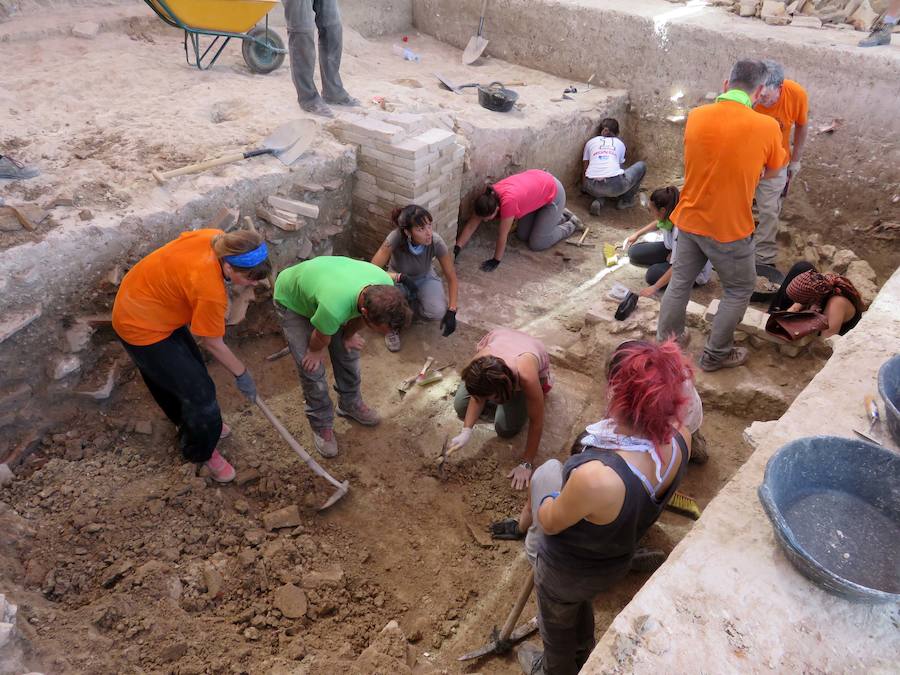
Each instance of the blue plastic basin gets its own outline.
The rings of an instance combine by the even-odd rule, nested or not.
[[[827,436],[800,438],[783,446],[768,462],[763,483],[758,490],[760,500],[773,525],[777,539],[798,570],[824,589],[850,599],[872,603],[900,602],[900,456],[885,448],[859,440]]]
[[[900,407],[900,355],[896,355],[881,365],[878,375],[878,389],[884,403],[884,420],[895,443],[900,446]]]

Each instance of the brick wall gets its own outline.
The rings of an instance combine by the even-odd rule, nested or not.
[[[390,213],[395,208],[414,203],[428,210],[434,218],[434,230],[451,244],[455,236],[459,209],[461,181],[465,151],[454,132],[430,126],[424,115],[409,113],[386,114],[380,119],[371,116],[347,115],[337,120],[332,131],[341,142],[358,146],[357,165],[352,195],[352,247],[355,254],[366,257],[373,255],[391,228]]]

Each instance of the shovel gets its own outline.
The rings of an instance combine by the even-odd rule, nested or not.
[[[293,437],[290,433],[279,421],[258,395],[255,402],[265,416],[282,437],[310,468],[315,473],[326,480],[338,489],[332,495],[318,510],[322,511],[330,507],[346,495],[349,490],[349,481],[339,482],[320,466],[303,448]]]
[[[470,660],[491,654],[503,654],[509,651],[514,645],[530,635],[537,630],[537,619],[533,618],[529,621],[514,630],[513,629],[532,591],[534,584],[534,577],[533,570],[530,570],[526,581],[502,629],[498,632],[495,626],[492,636],[492,641],[478,649],[458,657],[459,661]]]
[[[289,166],[301,156],[309,146],[316,131],[316,124],[311,120],[301,119],[286,123],[278,127],[274,132],[264,139],[260,147],[251,150],[224,155],[214,159],[163,172],[152,170],[151,174],[161,186],[170,178],[177,176],[201,172],[211,168],[235,162],[252,157],[263,155],[273,155]]]
[[[476,61],[482,54],[488,43],[488,41],[482,37],[483,31],[486,8],[488,0],[483,0],[479,25],[476,35],[471,37],[462,55],[462,63],[466,65],[470,65]]]

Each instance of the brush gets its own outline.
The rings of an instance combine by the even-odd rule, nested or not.
[[[700,507],[694,499],[682,493],[676,491],[665,507],[668,510],[690,518],[696,520],[700,518],[701,514]]]

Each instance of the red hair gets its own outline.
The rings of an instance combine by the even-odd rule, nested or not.
[[[644,437],[660,446],[671,440],[676,426],[680,424],[687,398],[684,392],[684,382],[693,378],[693,368],[673,339],[659,344],[643,341],[629,341],[619,345],[613,353],[607,369],[608,385],[608,416],[629,426],[635,434]]]

